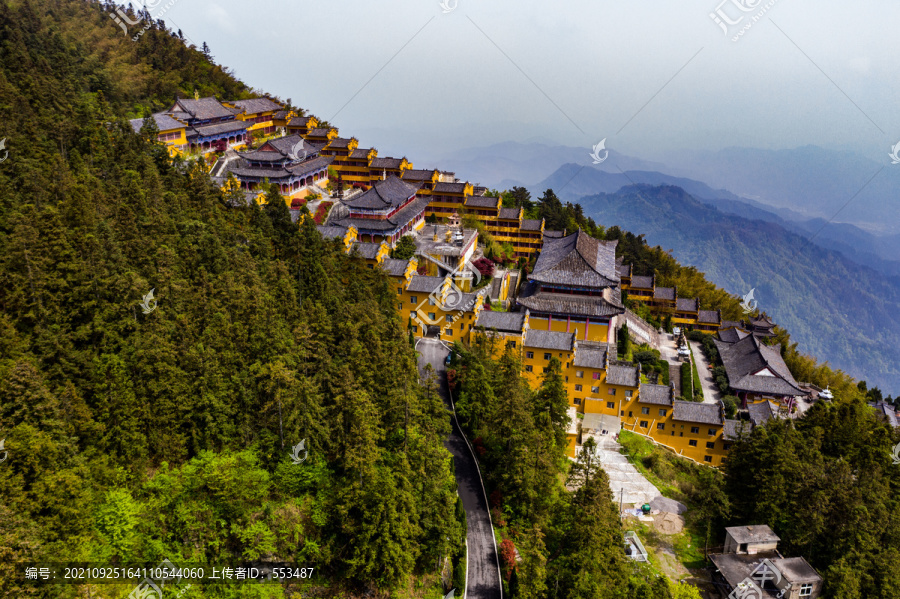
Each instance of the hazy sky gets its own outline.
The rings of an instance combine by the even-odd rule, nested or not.
[[[396,1],[328,0],[174,0],[164,18],[198,45],[207,41],[217,62],[231,67],[246,84],[288,99],[340,127],[342,136],[358,136],[362,145],[379,147],[381,155],[431,150],[430,154],[500,141],[538,138],[585,148],[607,137],[607,147],[635,156],[664,161],[680,148],[713,149],[735,145],[777,149],[811,144],[853,150],[880,161],[900,138],[900,79],[897,67],[897,26],[900,21],[900,3],[869,0],[725,0],[654,0],[634,1],[568,0],[564,2],[447,0],[448,13],[437,0]],[[719,16],[743,22],[730,27],[727,36],[709,15],[719,8]],[[748,22],[753,24],[736,42],[731,40]]]

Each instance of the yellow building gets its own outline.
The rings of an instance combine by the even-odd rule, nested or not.
[[[170,156],[182,154],[186,148],[188,143],[186,133],[188,126],[184,123],[169,115],[162,113],[156,113],[151,116],[158,130],[157,140],[167,145],[166,146]],[[140,132],[144,124],[144,119],[133,119],[129,121],[132,128],[136,133]]]
[[[333,226],[317,225],[317,229],[324,239],[340,239],[344,247],[344,250],[349,253],[350,249],[356,241],[358,233],[355,227],[351,226],[347,228]]]
[[[614,342],[617,316],[624,314],[619,288],[619,278],[615,264],[616,241],[599,241],[580,230],[571,235],[555,239],[547,238],[533,270],[517,299],[517,304],[531,311],[530,328],[569,333],[579,329],[579,339],[601,342]]]
[[[436,169],[411,169],[403,171],[401,176],[402,180],[408,183],[418,186],[419,194],[429,196],[433,193],[434,186],[440,181],[440,172]]]
[[[369,179],[373,182],[380,179],[386,179],[388,175],[393,175],[402,179],[405,172],[413,168],[413,163],[409,162],[405,157],[399,158],[388,157],[380,158],[376,156],[370,161],[369,172]]]
[[[316,118],[311,116],[302,117],[298,116],[294,116],[288,120],[285,126],[288,134],[295,134],[305,136],[312,130],[318,128],[318,122]]]
[[[378,243],[364,242],[359,242],[353,243],[348,252],[351,254],[357,254],[365,260],[369,268],[374,268],[374,266],[381,263],[385,258],[389,257],[390,245],[383,241]]]
[[[338,129],[332,127],[330,128],[309,128],[307,133],[301,135],[309,141],[320,143],[329,143],[338,137]]]
[[[252,123],[247,129],[252,133],[261,133],[265,135],[274,134],[276,130],[275,115],[283,110],[283,106],[267,98],[256,98],[247,100],[239,100],[223,103],[226,107],[231,108],[235,111],[235,118],[248,123]]]

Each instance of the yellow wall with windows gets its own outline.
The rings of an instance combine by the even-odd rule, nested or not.
[[[567,323],[566,319],[562,318],[553,318],[551,323],[547,317],[536,317],[532,315],[530,318],[530,328],[538,330],[550,330],[558,332],[565,332],[574,333],[577,328],[578,332],[576,337],[578,341],[585,340],[585,333],[586,323],[582,322],[578,323]],[[606,343],[608,338],[608,326],[605,324],[595,323],[591,322],[588,328],[588,333],[587,340]]]

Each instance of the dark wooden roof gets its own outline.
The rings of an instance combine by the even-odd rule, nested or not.
[[[617,287],[609,287],[604,289],[602,295],[589,296],[551,292],[539,290],[540,282],[530,282],[524,285],[517,300],[518,304],[527,308],[533,312],[537,312],[553,314],[566,314],[590,317],[607,317],[624,313],[624,306],[621,301],[621,293]]]
[[[530,329],[525,332],[524,346],[529,348],[555,350],[560,351],[568,351],[573,349],[576,336],[572,333]]]
[[[500,332],[521,333],[523,329],[526,315],[526,312],[497,312],[485,310],[480,312],[476,321],[476,327],[482,327],[485,329],[494,329]]]
[[[644,403],[672,406],[674,399],[674,389],[666,385],[660,385],[641,383],[639,391],[638,401]]]
[[[735,343],[729,344],[718,340],[714,341],[726,370],[730,387],[735,390],[766,394],[790,396],[797,395],[805,395],[791,374],[780,354],[780,345],[772,346],[763,345],[753,334]],[[774,376],[754,374],[766,369]]]
[[[400,206],[407,202],[418,191],[418,186],[404,182],[394,175],[389,175],[386,179],[376,181],[371,188],[360,195],[343,203],[350,208],[360,209],[379,210]]]
[[[182,111],[190,115],[193,119],[202,120],[206,120],[226,118],[233,118],[234,113],[222,104],[215,97],[208,97],[197,99],[178,99],[175,104],[169,112]]]
[[[533,271],[529,276],[530,280],[552,285],[600,289],[607,287],[618,286],[620,280],[615,265],[615,250],[617,241],[598,241],[580,229],[578,232],[560,239],[546,239]]]
[[[263,112],[278,111],[282,109],[282,106],[267,98],[256,98],[254,99],[232,101],[231,104],[240,109],[246,114],[255,114]]]
[[[678,400],[674,400],[673,420],[685,422],[714,425],[723,425],[724,420],[719,403],[704,403]]]
[[[633,387],[637,388],[640,384],[640,374],[637,366],[628,364],[612,363],[607,368],[606,384],[611,385]]]

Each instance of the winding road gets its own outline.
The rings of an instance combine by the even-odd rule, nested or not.
[[[452,430],[444,445],[454,457],[458,491],[467,517],[467,565],[466,588],[463,596],[467,599],[502,599],[502,591],[498,555],[485,493],[478,467],[471,449],[462,432],[453,411],[445,376],[445,360],[450,351],[438,339],[424,338],[417,342],[416,349],[419,354],[418,365],[422,375],[427,364],[431,364],[438,378],[439,392],[451,414]]]

